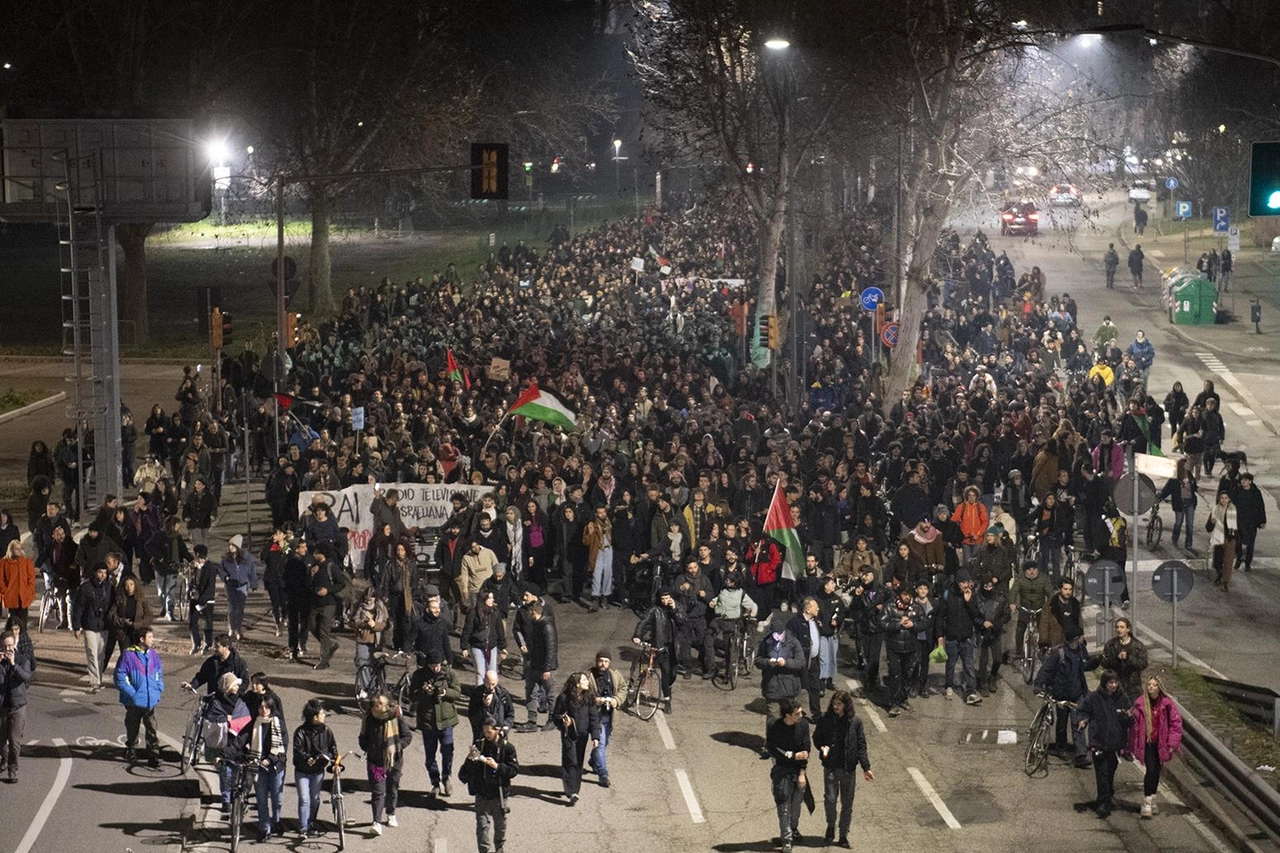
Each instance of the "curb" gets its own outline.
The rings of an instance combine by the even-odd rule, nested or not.
[[[67,398],[67,393],[63,391],[17,409],[0,415],[0,424],[3,424],[23,416],[63,401]]]

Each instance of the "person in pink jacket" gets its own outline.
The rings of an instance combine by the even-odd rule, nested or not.
[[[1144,796],[1141,812],[1141,818],[1150,818],[1159,811],[1155,803],[1155,795],[1159,784],[1161,769],[1180,750],[1183,730],[1182,719],[1174,700],[1165,693],[1158,677],[1152,676],[1146,679],[1144,693],[1134,701],[1133,723],[1129,733],[1129,750],[1134,758],[1141,761],[1145,765]]]

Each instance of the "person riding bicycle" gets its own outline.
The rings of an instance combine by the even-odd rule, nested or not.
[[[1088,652],[1082,628],[1073,622],[1064,631],[1065,642],[1051,649],[1034,681],[1035,690],[1057,701],[1077,703],[1089,692],[1084,673],[1096,667],[1097,659]],[[1088,739],[1076,726],[1080,718],[1074,709],[1069,714],[1064,710],[1057,715],[1055,742],[1050,751],[1063,757],[1067,755],[1067,732],[1069,721],[1072,733],[1076,767],[1089,767]]]
[[[1011,617],[1017,616],[1015,640],[1015,648],[1021,643],[1021,638],[1025,635],[1028,617],[1028,613],[1042,609],[1053,592],[1052,582],[1047,576],[1040,574],[1037,561],[1029,560],[1024,563],[1021,575],[1014,578],[1008,598]]]
[[[665,587],[659,591],[657,601],[637,623],[633,632],[632,643],[637,644],[645,643],[657,649],[656,662],[661,672],[664,708],[664,713],[668,715],[672,713],[671,699],[675,677],[676,649],[677,638],[684,615],[677,606],[671,590]]]
[[[741,627],[744,616],[755,618],[758,611],[757,605],[740,585],[740,573],[726,573],[723,579],[723,588],[708,604],[714,614],[705,632],[702,651],[702,661],[715,661],[714,652],[716,643],[723,639],[725,643],[727,667],[734,666],[732,638]],[[711,678],[710,670],[704,670],[704,678]]]

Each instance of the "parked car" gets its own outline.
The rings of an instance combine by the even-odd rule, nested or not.
[[[1029,201],[1007,203],[1001,212],[1001,235],[1023,235],[1034,236],[1038,233],[1039,211],[1035,204]]]
[[[1136,180],[1131,183],[1129,190],[1128,197],[1130,201],[1147,202],[1151,201],[1151,192],[1150,183],[1144,180]]]

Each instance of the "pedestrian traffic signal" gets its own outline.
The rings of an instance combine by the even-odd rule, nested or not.
[[[1252,149],[1248,213],[1251,217],[1262,216],[1280,216],[1280,140],[1271,142],[1253,142]]]
[[[506,200],[508,196],[508,182],[509,150],[507,144],[491,143],[476,143],[471,145],[471,199],[476,200]]]

